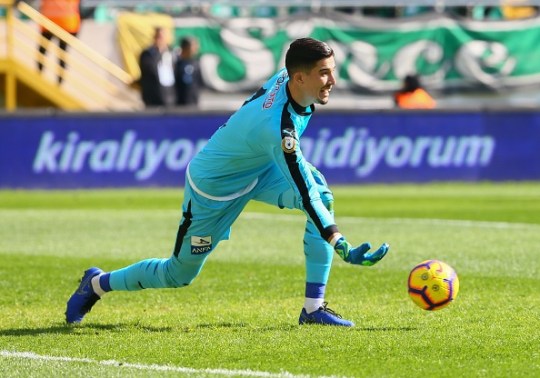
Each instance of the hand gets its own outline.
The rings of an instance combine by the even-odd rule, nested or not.
[[[375,252],[369,253],[368,252],[371,248],[371,243],[364,243],[355,248],[348,242],[342,237],[336,242],[334,249],[343,260],[351,264],[367,266],[372,266],[382,259],[387,253],[389,249],[389,245],[387,243],[383,243]]]

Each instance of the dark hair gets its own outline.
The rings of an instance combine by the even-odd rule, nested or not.
[[[324,42],[311,38],[301,38],[292,42],[286,54],[285,65],[289,75],[299,71],[303,71],[305,72],[309,71],[315,66],[318,61],[334,56],[334,51]]]
[[[403,88],[406,91],[411,92],[421,87],[421,85],[420,80],[418,76],[413,74],[409,74],[411,75],[407,75],[404,79],[404,83]]]
[[[187,37],[183,37],[180,42],[180,46],[182,49],[186,49],[191,47],[191,46],[195,44],[195,38],[190,36],[185,36]]]
[[[154,26],[154,38],[155,38],[160,34],[164,32],[164,28],[160,26],[156,26],[155,28]]]

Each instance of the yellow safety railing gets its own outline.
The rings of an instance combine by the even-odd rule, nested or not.
[[[16,106],[16,79],[14,70],[8,63],[6,66],[5,93],[5,105],[7,110],[10,111],[14,110]],[[13,13],[12,8],[13,0],[0,0],[0,6],[5,7],[6,26],[5,31],[6,53],[7,57],[12,56],[13,44]]]
[[[5,102],[6,110],[11,111],[17,108],[17,74],[19,65],[25,65],[33,72],[37,72],[37,63],[40,62],[45,70],[59,75],[62,69],[58,63],[59,57],[64,60],[68,59],[69,80],[64,79],[61,89],[67,95],[73,96],[87,109],[96,109],[100,110],[113,109],[115,103],[113,99],[132,89],[130,87],[134,80],[132,76],[121,68],[48,19],[26,3],[20,2],[14,7],[13,0],[0,0],[0,4],[5,10],[5,45],[6,63],[4,69],[6,77],[5,84]],[[40,32],[41,27],[47,29],[53,36],[66,42],[68,48],[67,52],[63,51],[54,43],[43,38]],[[39,51],[40,46],[46,46],[49,59]],[[21,19],[15,15],[17,11],[26,17]]]

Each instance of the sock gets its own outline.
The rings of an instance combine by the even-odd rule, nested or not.
[[[109,283],[109,273],[105,273],[93,277],[91,280],[91,284],[94,291],[99,297],[101,297],[107,292],[111,291],[111,289]]]
[[[324,301],[324,297],[326,286],[325,284],[315,283],[311,283],[307,282],[306,285],[305,299],[304,308],[308,314],[318,310],[322,306]]]
[[[310,298],[306,297],[305,300],[304,307],[306,311],[308,314],[318,310],[323,304],[324,300],[324,298]]]

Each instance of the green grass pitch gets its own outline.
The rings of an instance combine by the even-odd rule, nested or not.
[[[303,301],[304,277],[302,242],[304,215],[252,202],[233,227],[232,238],[219,246],[192,285],[184,288],[111,293],[99,301],[80,326],[64,325],[65,302],[76,287],[84,268],[96,265],[108,271],[148,257],[168,257],[172,249],[179,219],[182,190],[178,189],[71,191],[0,191],[0,377],[74,377],[79,376],[132,377],[420,377],[540,377],[540,183],[468,184],[444,184],[335,187],[337,223],[351,242],[391,243],[390,255],[371,268],[347,265],[335,257],[326,297],[331,307],[358,325],[352,329],[296,325]],[[406,287],[408,272],[416,263],[432,258],[441,259],[457,269],[461,287],[455,303],[437,312],[421,311],[408,297]]]

